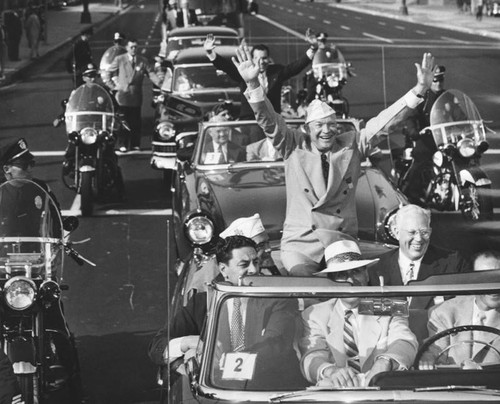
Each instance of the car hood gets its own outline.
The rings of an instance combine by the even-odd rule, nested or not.
[[[264,226],[268,233],[271,241],[279,240],[281,236],[286,206],[284,167],[271,166],[255,168],[231,168],[227,170],[214,170],[203,172],[198,171],[197,186],[197,192],[201,208],[210,212],[215,221],[218,228],[223,229],[236,219],[242,217],[242,212],[259,213]]]

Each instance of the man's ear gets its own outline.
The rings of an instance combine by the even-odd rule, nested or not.
[[[3,171],[4,173],[8,173],[10,168],[10,166],[6,165],[3,166]]]
[[[228,280],[229,278],[227,273],[226,270],[227,267],[225,263],[218,263],[218,267],[220,272],[223,276],[225,280]]]

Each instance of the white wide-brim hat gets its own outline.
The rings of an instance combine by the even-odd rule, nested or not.
[[[380,259],[362,259],[361,253],[358,245],[355,241],[349,240],[339,240],[329,245],[325,250],[325,260],[327,264],[327,268],[314,274],[321,274],[339,272],[345,271],[369,265],[378,261]]]

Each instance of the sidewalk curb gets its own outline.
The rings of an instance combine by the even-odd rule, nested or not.
[[[0,88],[5,87],[14,83],[31,67],[34,62],[33,60],[26,60],[26,62],[10,74],[6,74],[4,80],[0,82]],[[81,29],[79,32],[56,44],[36,60],[36,62],[44,61],[50,57],[59,50],[68,44],[74,42],[80,35]],[[132,6],[128,3],[125,7],[112,13],[100,21],[94,24],[92,23],[82,27],[82,31],[85,28],[91,27],[95,30],[99,30],[104,25],[113,19],[127,11]]]
[[[327,5],[334,8],[344,9],[380,17],[389,18],[414,24],[418,24],[432,27],[445,29],[458,32],[486,37],[500,40],[500,33],[495,33],[484,30],[480,30],[469,28],[461,27],[454,25],[432,23],[432,22],[417,21],[412,18],[411,12],[409,16],[398,15],[387,10],[383,11],[381,10],[367,9],[338,3],[332,4],[331,3]]]

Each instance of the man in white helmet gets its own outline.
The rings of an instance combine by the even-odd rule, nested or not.
[[[326,247],[333,241],[357,236],[358,232],[355,194],[362,157],[362,144],[367,144],[375,139],[387,125],[399,119],[422,101],[423,95],[432,83],[434,70],[434,59],[430,53],[425,53],[421,64],[414,64],[417,68],[417,83],[407,94],[369,121],[366,126],[359,134],[355,132],[340,133],[337,126],[335,111],[327,104],[318,100],[312,101],[307,110],[304,131],[289,128],[282,117],[274,111],[266,97],[258,80],[259,68],[253,60],[247,47],[242,45],[237,52],[237,58],[233,58],[241,77],[245,80],[247,87],[245,94],[259,124],[266,134],[273,139],[274,146],[284,158],[286,182],[287,208],[281,244],[281,259],[285,268],[293,275],[310,275],[318,270]]]

